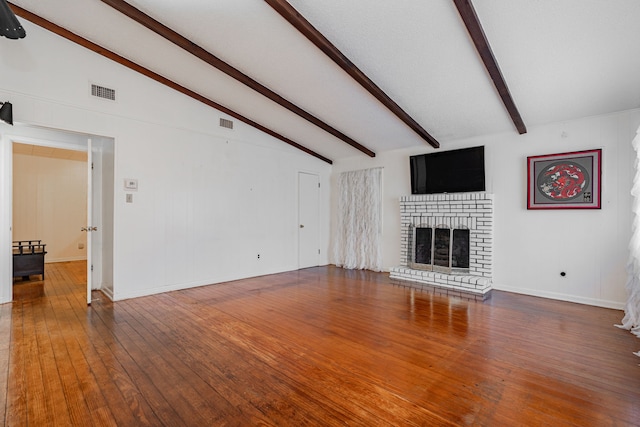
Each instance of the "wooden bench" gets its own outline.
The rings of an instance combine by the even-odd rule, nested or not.
[[[29,280],[29,275],[41,275],[44,281],[44,270],[46,250],[45,251],[46,245],[41,243],[41,240],[28,240],[24,241],[13,241],[13,277],[21,277],[25,280]]]

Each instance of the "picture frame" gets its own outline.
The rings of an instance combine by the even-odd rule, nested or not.
[[[602,149],[593,149],[589,150],[543,155],[531,156],[527,157],[527,209],[601,209],[601,199]]]

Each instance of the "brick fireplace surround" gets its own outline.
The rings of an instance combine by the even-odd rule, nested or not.
[[[489,297],[492,288],[493,222],[493,194],[482,192],[462,193],[405,196],[400,198],[401,228],[401,266],[390,268],[390,277],[395,283],[435,293],[477,300],[483,300]],[[413,227],[461,228],[470,230],[470,257],[469,272],[465,274],[449,274],[410,268],[413,255]]]

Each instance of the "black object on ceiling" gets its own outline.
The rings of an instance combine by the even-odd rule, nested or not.
[[[9,125],[13,125],[12,106],[13,105],[9,102],[3,102],[5,103],[0,102],[1,105],[2,103],[2,107],[0,107],[0,120],[1,120],[9,124]]]
[[[6,0],[0,0],[0,36],[4,36],[10,39],[18,39],[26,37],[26,32],[9,6]]]

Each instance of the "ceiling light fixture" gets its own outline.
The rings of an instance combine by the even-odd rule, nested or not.
[[[26,37],[26,32],[9,6],[6,0],[0,0],[0,36],[4,36],[10,39],[18,39]]]
[[[0,102],[0,103],[3,107],[0,107],[0,120],[1,120],[9,124],[9,125],[13,125],[12,106],[13,105],[9,102],[3,102],[5,103]]]

